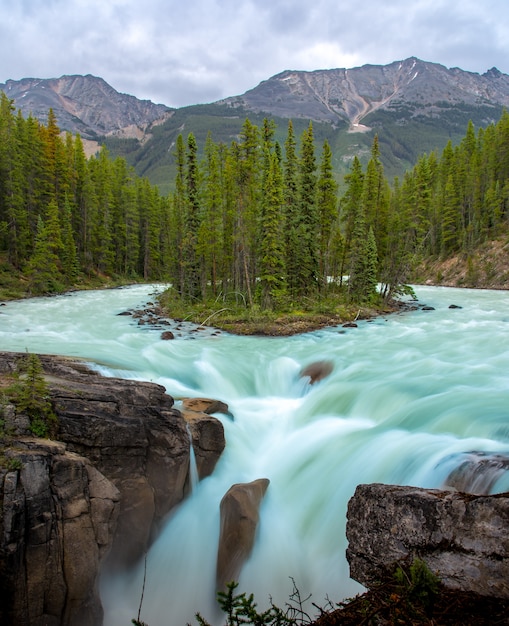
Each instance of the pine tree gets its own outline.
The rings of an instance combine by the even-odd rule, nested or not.
[[[184,291],[185,297],[194,300],[200,297],[201,293],[200,260],[198,254],[198,235],[201,219],[200,195],[199,190],[200,183],[199,178],[196,141],[194,135],[190,133],[187,140],[185,187],[186,196],[183,241],[183,254],[185,266],[185,287]]]
[[[459,203],[455,186],[452,175],[449,175],[445,186],[442,203],[441,223],[442,225],[442,235],[441,239],[442,245],[441,252],[445,256],[458,249],[459,219]]]
[[[76,244],[79,259],[83,262],[86,256],[87,242],[87,202],[86,193],[89,188],[89,174],[82,140],[79,134],[74,137],[73,167],[74,175],[72,181],[69,197],[71,202],[73,231],[76,235]]]
[[[345,176],[346,189],[340,203],[341,213],[341,219],[344,229],[344,240],[343,251],[340,268],[340,282],[347,271],[349,267],[349,259],[352,248],[352,241],[356,219],[362,203],[362,198],[364,182],[364,176],[360,161],[356,155],[352,162],[350,173]]]
[[[387,183],[383,171],[383,166],[381,162],[378,137],[376,134],[372,144],[371,153],[371,157],[368,163],[364,179],[363,201],[367,224],[373,228],[379,254],[383,256],[385,253],[387,230],[387,217],[389,192]]]
[[[354,303],[366,304],[370,303],[376,294],[378,266],[376,242],[372,226],[367,227],[363,207],[359,207],[356,217],[352,239],[351,261],[350,265],[349,282],[349,291],[351,299]]]
[[[95,271],[107,274],[111,273],[114,263],[114,254],[112,234],[112,216],[113,202],[111,166],[108,152],[104,147],[96,158],[92,158],[89,162],[91,189],[89,193],[90,202],[88,206],[88,215],[89,245],[88,249]]]
[[[260,138],[260,130],[247,119],[243,124],[240,143],[236,146],[232,146],[232,155],[236,173],[235,210],[235,225],[234,230],[235,236],[234,259],[234,291],[246,293],[249,306],[252,306],[254,301],[253,294],[257,276],[256,259],[257,261],[258,223],[260,211],[261,177],[263,169],[261,161]]]
[[[332,161],[332,152],[329,144],[326,140],[323,145],[320,165],[319,176],[317,184],[317,208],[319,223],[319,268],[320,266],[319,279],[321,284],[326,285],[328,280],[332,273],[332,259],[334,252],[332,245],[333,228],[337,223],[338,212],[337,209],[337,194],[338,186],[333,176]]]
[[[222,239],[222,197],[221,182],[220,159],[218,147],[215,146],[209,133],[205,144],[204,179],[204,215],[200,225],[198,237],[198,254],[203,260],[202,283],[202,297],[206,298],[206,285],[210,282],[213,295],[217,296],[218,272],[221,265]]]
[[[185,272],[185,263],[183,246],[184,230],[184,223],[186,211],[185,170],[185,148],[183,136],[179,134],[176,141],[176,149],[175,153],[176,167],[175,189],[172,196],[171,209],[171,230],[173,234],[172,241],[172,247],[173,251],[172,260],[172,266],[170,269],[170,275],[174,289],[184,298]]]
[[[35,354],[29,353],[19,366],[18,371],[20,381],[15,388],[14,399],[17,412],[28,415],[30,420],[30,430],[37,436],[46,437],[55,433],[57,426],[57,419],[52,407],[47,384],[45,380],[42,364],[39,357]]]
[[[58,218],[58,208],[54,199],[49,205],[47,223],[40,217],[34,251],[27,264],[26,273],[30,281],[31,292],[35,295],[62,291],[63,285],[59,256],[63,249],[60,226]]]
[[[386,254],[380,262],[380,271],[381,293],[386,300],[390,300],[400,294],[408,291],[406,285],[409,275],[412,256],[414,254],[412,232],[409,213],[404,206],[402,192],[398,178],[395,178],[388,218],[388,233]]]
[[[77,251],[72,228],[72,216],[70,204],[66,197],[63,212],[63,225],[61,231],[61,235],[62,247],[60,255],[63,277],[67,285],[73,285],[78,277],[80,271],[79,266]]]
[[[23,143],[24,119],[18,114],[15,122],[11,109],[10,101],[3,95],[0,113],[0,144],[2,148],[2,162],[0,162],[0,189],[2,194],[0,198],[0,211],[3,226],[4,238],[8,253],[8,260],[15,268],[21,268],[31,250],[33,238],[27,213],[24,194],[25,180],[25,154]]]
[[[296,288],[297,294],[301,295],[314,291],[318,285],[319,268],[318,249],[318,216],[316,202],[316,164],[312,123],[310,123],[307,129],[303,132],[301,140],[301,150],[298,173],[298,209],[296,217],[296,236],[298,240],[298,246],[295,252],[296,267],[294,269],[295,273],[290,279]]]
[[[260,258],[259,266],[260,270],[261,302],[262,309],[274,309],[275,302],[284,295],[285,286],[284,269],[284,244],[282,234],[282,220],[284,199],[282,173],[277,154],[268,154],[269,167],[266,177],[264,199],[262,204],[261,227]]]
[[[161,207],[161,201],[157,190],[151,186],[148,180],[144,179],[139,179],[136,186],[138,211],[140,215],[140,258],[141,268],[140,272],[145,280],[152,278],[160,278],[163,273],[161,266],[162,251],[161,248],[161,233],[162,229],[161,218],[162,214]]]
[[[288,288],[291,296],[295,296],[297,292],[297,281],[299,259],[298,248],[299,244],[298,239],[298,162],[296,148],[296,143],[292,121],[289,119],[285,147],[284,172],[284,227],[285,261]]]

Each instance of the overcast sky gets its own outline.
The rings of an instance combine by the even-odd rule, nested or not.
[[[356,67],[365,64],[385,64],[414,56],[423,60],[481,73],[494,66],[509,75],[509,0],[0,0],[0,82],[28,77],[51,78],[67,74],[92,74],[103,78],[118,91],[174,107],[215,101],[223,97],[239,95],[266,79],[286,69],[307,70]]]

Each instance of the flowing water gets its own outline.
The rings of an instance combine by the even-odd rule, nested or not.
[[[213,397],[228,403],[233,419],[218,414],[224,425],[227,445],[213,475],[198,483],[187,501],[174,511],[147,556],[147,574],[141,618],[152,626],[184,626],[198,611],[209,620],[214,620],[214,588],[220,499],[232,484],[262,478],[271,479],[263,504],[255,548],[240,577],[240,589],[254,593],[260,607],[272,600],[283,607],[295,584],[302,595],[312,594],[311,601],[324,607],[327,597],[337,601],[362,590],[348,575],[345,532],[347,503],[358,483],[379,482],[437,488],[466,460],[491,455],[509,455],[509,296],[506,292],[417,287],[419,301],[435,308],[378,318],[349,329],[337,327],[288,338],[237,337],[226,334],[162,341],[160,330],[137,326],[131,317],[116,314],[149,301],[156,286],[138,286],[117,290],[76,293],[64,296],[8,303],[0,308],[0,349],[82,356],[105,375],[153,381],[163,385],[173,397]],[[126,625],[137,615],[143,582],[143,562],[137,569],[101,582],[106,626]],[[332,374],[313,385],[298,375],[303,367],[321,359],[333,363]],[[509,471],[500,471],[487,481],[493,493],[509,490]]]

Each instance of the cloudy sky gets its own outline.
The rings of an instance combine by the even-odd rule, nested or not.
[[[243,93],[265,79],[286,69],[303,70],[357,67],[366,63],[384,64],[414,56],[423,60],[481,73],[495,66],[509,75],[509,0],[0,0],[0,82],[28,77],[50,78],[68,74],[92,74],[103,78],[118,91],[175,107],[208,102]]]

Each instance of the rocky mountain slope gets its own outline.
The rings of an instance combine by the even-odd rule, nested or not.
[[[456,107],[488,108],[486,121],[490,118],[489,109],[497,110],[500,105],[509,106],[509,76],[502,74],[494,67],[483,75],[467,72],[457,68],[449,69],[439,64],[424,62],[415,57],[385,65],[367,65],[351,69],[336,69],[307,72],[301,71],[286,71],[271,78],[241,96],[226,99],[221,102],[233,107],[241,105],[249,110],[266,112],[284,118],[302,117],[318,121],[327,121],[335,124],[347,122],[351,131],[362,130],[361,122],[374,112],[380,110],[393,112],[399,116],[402,122],[417,116],[433,118],[442,115],[444,110]]]
[[[120,136],[142,138],[148,128],[152,123],[165,120],[171,113],[171,108],[145,100],[140,100],[133,96],[119,93],[101,78],[90,75],[83,76],[74,75],[48,79],[27,78],[17,81],[9,80],[4,84],[0,84],[0,88],[14,103],[15,107],[20,109],[25,116],[31,115],[46,123],[49,108],[54,110],[60,129],[82,134],[83,138],[92,139],[114,134]]]
[[[354,155],[366,162],[374,134],[378,134],[383,162],[387,176],[402,175],[422,153],[443,149],[448,140],[460,141],[470,120],[479,128],[499,120],[503,108],[509,106],[509,76],[493,68],[481,75],[412,58],[385,65],[367,65],[351,69],[318,70],[309,72],[287,70],[270,78],[245,93],[213,103],[172,109],[117,92],[101,79],[91,76],[64,76],[59,79],[8,81],[0,87],[25,115],[29,113],[44,121],[51,106],[61,129],[79,133],[85,138],[105,143],[113,156],[124,156],[140,175],[146,176],[165,193],[171,188],[175,173],[173,147],[179,133],[193,132],[201,150],[209,130],[214,141],[228,144],[237,137],[246,118],[259,125],[265,116],[273,118],[277,124],[276,139],[284,143],[288,119],[293,119],[297,137],[311,119],[318,145],[326,138],[332,147],[338,180],[347,171]]]

